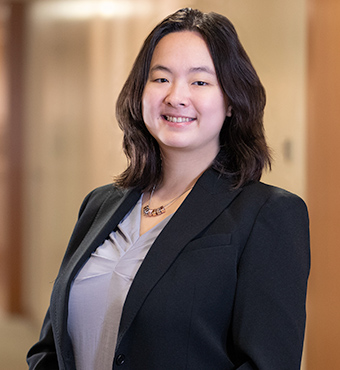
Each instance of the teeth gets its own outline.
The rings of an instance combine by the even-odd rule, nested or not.
[[[192,120],[192,118],[180,117],[165,116],[168,121],[176,123],[188,122]]]

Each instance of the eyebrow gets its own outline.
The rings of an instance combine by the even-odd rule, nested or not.
[[[215,71],[210,68],[207,66],[201,66],[197,67],[193,67],[189,69],[189,73],[191,73],[204,72],[215,76]],[[150,72],[159,71],[164,71],[169,73],[172,74],[172,72],[169,68],[162,65],[154,65],[150,70]]]
[[[150,67],[150,72],[159,71],[163,71],[171,73],[171,70],[168,68],[164,66],[160,65],[157,65],[153,66],[151,69]]]
[[[192,73],[199,72],[203,72],[213,75],[215,75],[215,71],[210,68],[206,66],[199,66],[201,67],[196,67],[190,68],[189,72]]]

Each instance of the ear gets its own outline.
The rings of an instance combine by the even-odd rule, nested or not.
[[[228,105],[226,115],[227,117],[231,117],[232,113],[232,106],[230,105]]]

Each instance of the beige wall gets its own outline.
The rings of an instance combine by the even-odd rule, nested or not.
[[[301,0],[223,0],[171,1],[135,1],[132,14],[125,8],[120,17],[103,17],[98,12],[95,16],[72,19],[70,7],[66,15],[51,1],[34,2],[29,13],[26,76],[26,122],[25,189],[24,304],[30,318],[28,323],[31,334],[36,335],[47,307],[52,286],[82,199],[93,187],[107,183],[125,167],[125,160],[120,148],[121,136],[114,119],[114,102],[144,38],[159,19],[181,7],[189,5],[203,10],[223,13],[233,22],[267,90],[268,103],[265,115],[265,122],[269,142],[273,149],[275,161],[272,173],[264,176],[265,181],[284,187],[305,197],[305,92],[306,16],[305,1]]]

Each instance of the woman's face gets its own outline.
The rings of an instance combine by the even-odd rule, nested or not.
[[[213,62],[206,44],[199,33],[188,31],[170,33],[163,37],[156,46],[152,57],[148,79],[144,89],[142,100],[142,107],[143,117],[146,127],[159,144],[162,150],[190,151],[205,158],[210,157],[212,161],[219,151],[219,134],[226,116],[230,115],[227,109],[227,102],[218,82]]]

